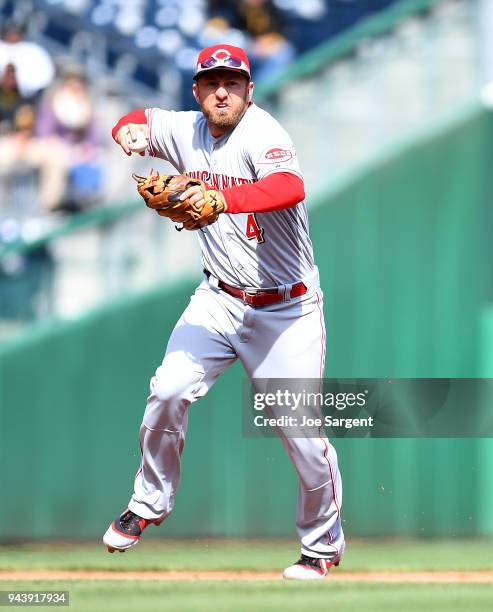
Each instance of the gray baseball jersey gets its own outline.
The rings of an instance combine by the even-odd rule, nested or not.
[[[146,111],[150,135],[149,148],[151,155],[168,160],[180,173],[185,172],[220,189],[257,181],[275,172],[288,172],[301,176],[298,162],[293,145],[287,133],[271,115],[256,105],[251,105],[238,125],[232,132],[218,138],[210,134],[205,117],[201,112],[176,112],[154,108]],[[309,237],[306,204],[301,202],[292,208],[266,213],[222,214],[217,222],[197,232],[201,245],[203,266],[218,278],[232,285],[247,287],[272,287],[292,282],[309,275],[314,268],[312,245]]]

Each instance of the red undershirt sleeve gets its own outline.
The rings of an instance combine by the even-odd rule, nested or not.
[[[231,188],[223,189],[221,191],[225,198],[227,206],[226,212],[234,214],[249,212],[270,212],[290,208],[302,201],[305,197],[304,184],[301,178],[289,172],[276,172],[252,184],[246,184]]]
[[[127,114],[120,118],[116,125],[112,128],[112,136],[114,140],[117,133],[121,127],[130,123],[141,124],[147,124],[147,117],[146,119],[145,109],[136,109]]]

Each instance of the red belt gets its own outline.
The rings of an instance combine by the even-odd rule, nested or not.
[[[230,295],[239,299],[251,306],[260,306],[269,305],[280,302],[284,300],[284,292],[277,289],[252,289],[244,290],[230,285],[220,280],[218,280],[218,287]],[[298,282],[292,285],[289,295],[292,299],[306,294],[307,288],[303,282]],[[208,279],[211,276],[210,272],[203,270]]]

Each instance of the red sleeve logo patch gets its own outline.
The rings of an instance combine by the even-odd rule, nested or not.
[[[263,164],[273,164],[284,163],[289,161],[293,159],[294,155],[292,150],[279,147],[275,147],[267,150],[263,152],[258,163]]]

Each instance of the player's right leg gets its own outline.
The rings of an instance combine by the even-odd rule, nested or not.
[[[257,392],[276,391],[276,380],[280,379],[280,388],[288,387],[291,394],[316,393],[321,391],[325,352],[325,331],[322,294],[316,280],[304,296],[287,302],[282,302],[252,313],[252,327],[254,331],[248,341],[237,348],[237,352]],[[345,543],[341,517],[342,485],[336,451],[320,428],[304,426],[296,430],[289,426],[278,426],[277,432],[298,476],[299,482],[297,510],[297,527],[301,545],[301,557],[284,571],[284,578],[307,580],[325,578],[330,566],[338,564],[344,551]],[[294,414],[302,420],[302,413],[309,417],[319,417],[317,406],[297,406]],[[272,416],[287,414],[280,404],[281,411]]]
[[[137,544],[143,531],[150,523],[159,524],[169,515],[173,507],[175,495],[180,479],[180,458],[184,445],[190,404],[206,394],[222,371],[236,360],[236,356],[226,337],[232,324],[207,284],[203,283],[197,290],[171,334],[164,359],[151,381],[150,391],[140,432],[141,464],[134,483],[134,492],[126,510],[111,523],[103,538],[110,552],[117,550],[123,551]]]

